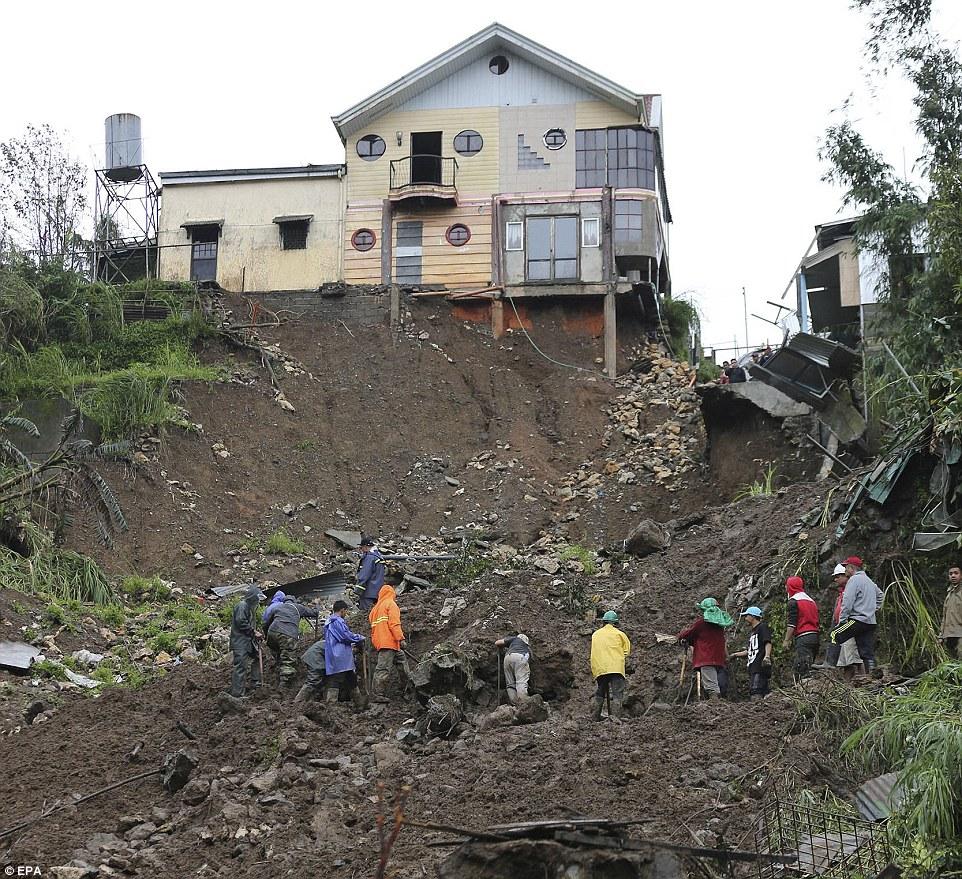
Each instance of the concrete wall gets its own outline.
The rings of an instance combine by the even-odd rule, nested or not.
[[[563,201],[544,203],[509,203],[502,206],[501,212],[503,224],[517,221],[524,222],[528,217],[543,216],[579,216],[579,245],[581,241],[581,219],[592,217],[601,218],[601,202],[599,198],[591,201]],[[603,281],[602,268],[602,248],[579,246],[579,278],[582,283],[599,283]],[[505,251],[503,261],[504,273],[503,282],[508,285],[521,285],[525,283],[527,243],[527,230],[525,231],[525,251]]]
[[[374,325],[389,321],[390,299],[388,288],[383,286],[353,287],[342,285],[332,285],[320,290],[310,290],[290,292],[281,292],[247,295],[251,299],[261,302],[264,307],[272,311],[286,310],[298,316],[308,315],[330,321],[342,320],[351,325]]]
[[[181,281],[190,279],[191,252],[189,235],[181,224],[206,220],[223,220],[217,260],[217,281],[225,289],[238,292],[252,291],[309,289],[341,278],[341,181],[337,178],[291,178],[275,180],[237,181],[195,184],[168,184],[163,187],[159,239],[161,245],[159,275],[164,280]],[[273,221],[274,216],[313,215],[308,232],[306,250],[282,250],[279,227]]]
[[[552,192],[573,190],[575,182],[575,108],[574,104],[549,106],[539,105],[503,108],[500,112],[501,144],[500,159],[500,189],[501,193]],[[518,135],[523,135],[525,146],[546,163],[540,167],[519,167]],[[568,139],[565,146],[557,150],[548,150],[543,141],[544,134],[555,127],[565,131]]]

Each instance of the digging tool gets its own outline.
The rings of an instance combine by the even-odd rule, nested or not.
[[[688,657],[688,653],[687,648],[683,655],[683,662],[681,668],[679,680],[679,692],[683,685],[687,662]]]
[[[696,695],[697,701],[701,702],[701,674],[700,669],[695,671],[696,687]]]
[[[368,650],[366,644],[362,651],[362,669],[366,693],[370,693],[370,683],[368,671]]]
[[[611,720],[611,709],[610,688],[610,684],[606,694],[606,698],[608,719]]]
[[[261,684],[263,685],[264,678],[263,657],[263,653],[261,647],[257,644],[256,649],[257,653]]]
[[[501,649],[499,648],[498,652],[497,671],[497,697],[496,706],[501,706],[501,681],[502,659]]]

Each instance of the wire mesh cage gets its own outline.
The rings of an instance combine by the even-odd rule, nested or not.
[[[790,855],[796,859],[792,864],[780,864],[758,861],[758,879],[787,879],[791,877],[823,877],[827,879],[875,879],[889,863],[891,852],[886,822],[871,822],[840,813],[834,813],[795,803],[787,803],[774,799],[767,804],[756,834],[756,849],[759,854]]]

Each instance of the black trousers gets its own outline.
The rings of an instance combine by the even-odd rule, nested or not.
[[[867,664],[875,662],[876,625],[850,619],[841,623],[833,629],[830,636],[832,644],[841,644],[853,637],[856,641],[860,657],[867,667],[872,667]]]

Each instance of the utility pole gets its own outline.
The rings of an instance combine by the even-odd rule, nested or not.
[[[744,315],[746,346],[746,353],[749,349],[748,322],[747,299],[746,290],[743,285],[742,290],[744,311]]]

